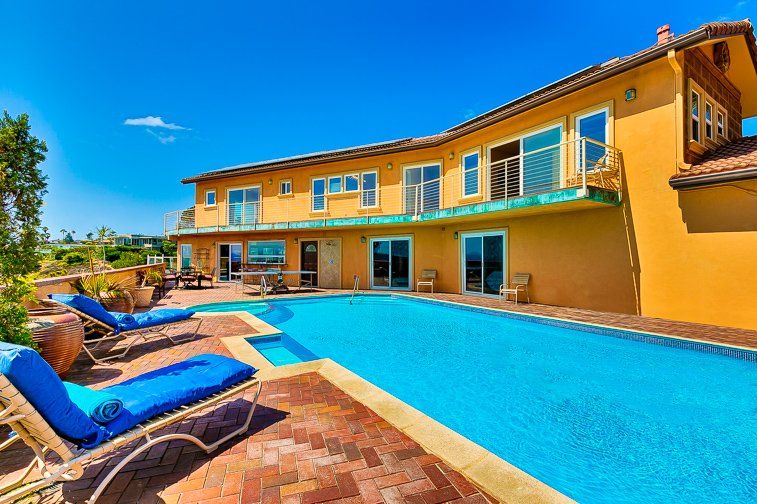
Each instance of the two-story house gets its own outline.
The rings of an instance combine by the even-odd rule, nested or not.
[[[656,44],[631,55],[592,66],[437,134],[233,166],[188,177],[181,182],[196,185],[194,206],[165,215],[166,234],[178,242],[182,264],[198,263],[224,281],[246,264],[317,272],[315,283],[322,288],[350,288],[356,274],[362,289],[412,290],[422,269],[437,270],[436,291],[491,296],[515,272],[531,273],[530,300],[541,303],[757,328],[757,137],[742,138],[742,120],[757,115],[757,46],[749,20],[708,24],[677,37],[665,26],[658,29]]]

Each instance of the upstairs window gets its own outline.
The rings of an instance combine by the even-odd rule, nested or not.
[[[718,136],[725,138],[726,136],[726,130],[725,111],[719,108],[718,107],[717,118],[717,132]]]
[[[337,194],[342,192],[342,176],[332,176],[328,178],[328,190],[329,194]]]
[[[360,204],[361,208],[370,208],[378,206],[378,191],[377,172],[366,172],[361,174],[361,199]]]
[[[472,196],[479,194],[479,155],[478,151],[462,155],[462,177],[463,197]]]
[[[359,174],[350,174],[344,176],[344,192],[355,192],[359,190]]]
[[[609,142],[609,108],[602,108],[576,117],[575,121],[576,137],[588,139],[576,145],[578,164],[578,168],[586,168],[587,171],[593,171],[597,165],[601,165],[603,159],[607,153],[605,145]]]
[[[705,132],[706,138],[711,139],[709,140],[714,140],[713,119],[713,107],[710,102],[706,101],[705,104]]]
[[[326,179],[322,178],[317,178],[311,180],[311,210],[314,212],[325,211],[326,207],[325,199],[326,185]]]
[[[288,195],[292,193],[292,181],[289,179],[285,179],[280,181],[280,189],[279,194],[282,195]]]
[[[214,190],[206,190],[205,193],[205,206],[215,206],[216,204],[216,191]]]
[[[690,130],[691,140],[701,143],[700,120],[700,97],[699,93],[692,89],[691,94],[691,113]]]

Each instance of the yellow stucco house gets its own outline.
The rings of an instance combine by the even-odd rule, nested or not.
[[[742,120],[757,115],[757,51],[752,23],[747,21],[709,23],[676,37],[666,25],[658,29],[656,44],[634,54],[592,66],[438,134],[234,166],[187,177],[181,182],[195,184],[197,196],[192,207],[165,215],[165,232],[178,242],[182,264],[198,264],[223,282],[244,266],[316,271],[315,283],[322,288],[352,288],[354,274],[359,276],[361,289],[413,290],[422,270],[437,270],[436,291],[477,295],[497,295],[499,286],[517,272],[531,273],[530,300],[534,302],[757,329],[757,137],[742,137]]]

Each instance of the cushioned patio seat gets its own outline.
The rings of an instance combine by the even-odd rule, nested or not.
[[[194,315],[194,311],[183,309],[161,309],[157,310],[134,314],[132,317],[132,322],[125,321],[120,324],[121,331],[127,331],[151,327],[173,323],[189,319]]]

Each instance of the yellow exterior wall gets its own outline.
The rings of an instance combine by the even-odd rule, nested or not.
[[[423,268],[439,269],[438,290],[460,293],[460,245],[452,233],[469,229],[508,228],[508,276],[517,271],[532,273],[532,299],[537,302],[757,329],[757,207],[755,194],[729,186],[681,193],[669,187],[668,180],[676,171],[677,154],[676,127],[684,119],[675,111],[675,76],[670,64],[663,58],[438,147],[197,183],[196,199],[197,226],[215,226],[222,212],[202,208],[205,189],[216,189],[220,209],[224,206],[227,187],[260,184],[263,191],[263,217],[279,214],[278,181],[291,178],[296,195],[308,195],[312,176],[363,171],[378,168],[380,188],[395,187],[399,195],[403,165],[420,161],[442,160],[444,175],[459,181],[460,153],[480,147],[484,164],[487,144],[551,122],[564,122],[564,140],[572,138],[572,114],[608,101],[612,106],[611,140],[623,153],[624,178],[623,204],[619,207],[512,218],[487,219],[474,215],[460,224],[413,224],[381,228],[347,228],[329,230],[211,234],[180,237],[180,242],[191,242],[197,248],[209,248],[215,265],[215,242],[287,238],[287,261],[291,270],[300,267],[295,237],[342,237],[342,286],[349,289],[353,273],[361,276],[362,288],[367,288],[368,244],[360,243],[360,236],[413,235],[415,276]],[[327,217],[357,216],[357,195],[330,198]],[[443,207],[470,202],[460,200],[460,188],[446,186]],[[272,220],[303,220],[316,217],[305,208],[289,210],[286,217]],[[637,91],[637,100],[624,102],[624,90],[634,87]],[[399,206],[382,205],[381,212],[391,214],[402,213],[398,197]],[[740,90],[751,101],[755,90]]]

